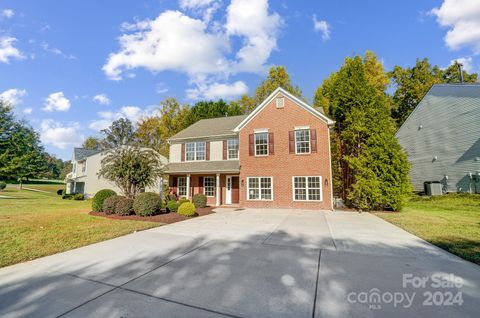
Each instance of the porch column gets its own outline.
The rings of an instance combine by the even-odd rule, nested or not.
[[[216,205],[217,207],[220,206],[221,189],[220,186],[220,174],[217,173],[216,176]]]
[[[74,182],[73,193],[76,193],[76,182],[74,179]]]
[[[187,174],[186,181],[186,198],[189,199],[190,197],[190,174]]]
[[[164,179],[163,174],[160,178],[159,185],[159,193],[161,201],[163,202],[164,190],[163,192],[164,186]]]

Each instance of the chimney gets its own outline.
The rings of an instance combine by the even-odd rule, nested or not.
[[[463,68],[462,70],[463,64],[457,62],[458,70],[459,68],[460,83],[463,83],[464,82],[463,73]]]

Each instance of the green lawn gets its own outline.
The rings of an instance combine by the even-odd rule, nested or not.
[[[50,193],[36,192],[25,190],[19,191],[16,185],[8,185],[6,190],[0,192],[0,267],[52,254],[130,233],[136,231],[146,229],[161,225],[159,223],[139,221],[115,220],[87,215],[91,205],[90,200],[84,201],[63,200],[54,192],[63,185],[26,185],[26,187],[52,192]],[[11,198],[1,198],[7,196]]]
[[[470,261],[480,265],[480,195],[448,195],[429,199],[418,197],[412,197],[402,212],[390,213],[388,212],[376,213],[376,215],[437,246]]]

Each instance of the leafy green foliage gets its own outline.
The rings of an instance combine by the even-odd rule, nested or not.
[[[0,182],[0,191],[4,190],[6,188],[7,184],[5,182],[1,181]]]
[[[116,213],[115,212],[115,207],[119,197],[121,197],[117,195],[112,195],[104,200],[102,207],[102,211],[108,215]]]
[[[191,202],[189,200],[185,198],[182,198],[178,201],[179,203],[180,204],[187,202]]]
[[[171,200],[172,201],[168,201],[166,208],[167,208],[167,211],[171,212],[175,212],[177,211],[179,207],[179,203],[177,201]]]
[[[122,215],[129,215],[133,213],[133,208],[134,200],[123,196],[119,196],[116,202],[115,209],[115,214]]]
[[[439,67],[435,65],[431,65],[427,58],[421,60],[417,58],[415,66],[404,68],[400,66],[395,66],[393,70],[389,74],[395,87],[393,98],[394,107],[392,111],[392,115],[399,127],[402,124],[425,95],[433,84],[444,83],[460,83],[460,73],[456,62],[447,68],[443,70]],[[476,82],[478,77],[476,73],[470,74],[464,71],[463,74],[465,82]]]
[[[116,192],[112,190],[108,189],[104,189],[99,191],[95,194],[95,195],[92,200],[92,210],[95,212],[102,212],[103,208],[103,204],[105,200],[109,197],[116,195]]]
[[[185,202],[181,204],[180,205],[177,213],[184,216],[191,217],[196,215],[196,209],[194,204],[189,202]]]
[[[80,201],[85,199],[84,194],[80,193],[77,193],[73,195],[73,200],[78,200]]]
[[[57,195],[63,195],[64,193],[64,189],[59,189],[56,191]]]
[[[186,115],[184,124],[186,128],[187,127],[193,124],[202,119],[215,118],[229,116],[242,115],[241,109],[233,105],[229,105],[221,99],[218,101],[202,101],[198,102],[192,107]]]
[[[136,215],[143,216],[149,216],[157,214],[160,210],[161,206],[161,201],[160,197],[157,193],[149,192],[141,193],[134,199],[133,208]]]
[[[102,149],[102,140],[98,139],[100,138],[90,136],[83,142],[82,147],[83,148],[91,150],[97,150]],[[113,131],[112,128],[111,130]]]
[[[201,194],[195,194],[192,199],[192,201],[196,208],[202,208],[206,207],[207,202],[207,198],[205,195]]]
[[[141,148],[133,145],[112,149],[107,152],[101,163],[101,167],[99,175],[115,183],[122,191],[125,196],[133,199],[143,189],[155,185],[163,173],[163,168],[158,153],[150,149]]]
[[[101,131],[104,137],[101,143],[102,148],[107,149],[111,149],[126,145],[129,145],[135,142],[135,131],[132,122],[128,119],[124,118],[120,118],[112,123],[110,127]]]
[[[400,210],[411,190],[408,177],[409,167],[406,155],[401,148],[394,136],[395,126],[390,116],[390,103],[385,91],[388,82],[380,62],[371,54],[367,54],[363,59],[358,56],[346,59],[345,63],[339,71],[333,74],[326,80],[326,84],[317,90],[316,99],[320,106],[325,108],[330,116],[336,121],[333,139],[333,167],[335,191],[348,201],[348,205],[361,209],[375,210],[380,209],[389,209]]]

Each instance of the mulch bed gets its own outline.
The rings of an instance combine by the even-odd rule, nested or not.
[[[112,219],[127,220],[146,221],[164,223],[169,224],[189,219],[193,218],[180,215],[174,212],[164,213],[158,215],[143,217],[135,215],[123,216],[112,214],[113,215],[108,215],[103,212],[93,212],[93,211],[88,214],[95,216],[99,216],[108,218]],[[202,216],[212,214],[213,207],[207,207],[205,208],[198,208],[197,211],[198,216]]]

